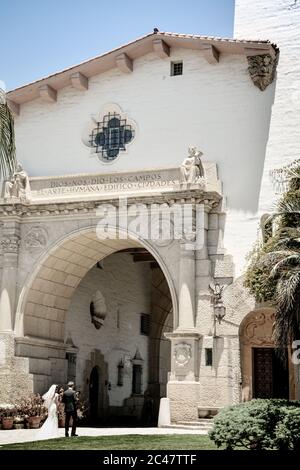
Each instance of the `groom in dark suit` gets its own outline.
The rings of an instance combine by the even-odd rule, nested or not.
[[[72,418],[72,427],[71,436],[77,436],[76,432],[77,412],[76,405],[77,407],[77,398],[76,393],[74,390],[74,383],[69,381],[68,385],[68,389],[63,393],[62,402],[64,403],[65,407],[65,436],[69,438],[69,424],[71,416]]]

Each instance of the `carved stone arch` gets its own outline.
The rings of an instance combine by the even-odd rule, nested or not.
[[[254,387],[254,381],[253,377],[254,371],[253,352],[253,348],[274,348],[275,346],[272,336],[273,332],[275,317],[275,312],[273,307],[265,307],[248,313],[241,323],[239,330],[241,357],[241,370],[242,374],[241,393],[242,401],[247,401],[253,399]],[[289,370],[289,389],[290,399],[295,399],[294,367],[289,358],[288,368]]]
[[[126,232],[128,238],[101,240],[97,238],[95,225],[73,230],[53,241],[46,251],[41,254],[36,262],[23,285],[17,305],[15,331],[17,337],[30,336],[39,337],[38,328],[43,329],[54,317],[56,325],[52,324],[51,340],[63,341],[64,335],[63,326],[72,295],[83,277],[98,261],[119,250],[131,247],[144,247],[150,252],[158,263],[166,279],[171,294],[174,320],[174,329],[178,324],[178,302],[174,276],[170,271],[170,267],[166,262],[160,252],[160,248],[146,240],[142,240],[130,233]],[[61,277],[61,286],[54,286]],[[52,309],[55,314],[51,316]]]

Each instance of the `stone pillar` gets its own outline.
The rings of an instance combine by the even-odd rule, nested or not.
[[[15,339],[13,333],[8,331],[4,332],[0,330],[0,403],[9,403],[14,404],[18,400],[29,396],[34,390],[34,383],[33,376],[30,372],[29,363],[29,359],[26,357],[15,357]]]
[[[195,252],[191,245],[181,241],[180,247],[179,280],[179,315],[178,330],[193,330],[195,326]]]
[[[198,420],[199,388],[199,343],[200,335],[196,332],[185,332],[177,330],[173,333],[165,333],[165,337],[171,340],[172,349],[171,350],[171,372],[167,386],[167,396],[170,400],[171,417],[171,421],[175,423],[181,420]]]
[[[16,302],[17,266],[18,268],[18,252],[20,239],[19,232],[19,224],[15,222],[10,222],[4,225],[1,241],[2,254],[2,275],[0,295],[0,331],[13,331],[14,327]]]

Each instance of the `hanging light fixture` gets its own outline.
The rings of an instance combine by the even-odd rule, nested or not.
[[[226,308],[224,305],[222,297],[223,290],[225,286],[223,284],[222,286],[218,283],[214,283],[216,284],[210,284],[209,287],[212,293],[212,300],[214,312],[214,318],[220,325],[222,321],[226,314]]]

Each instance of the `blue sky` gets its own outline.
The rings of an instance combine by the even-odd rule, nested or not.
[[[150,32],[156,27],[163,31],[232,37],[233,31],[234,0],[84,0],[0,0],[0,79],[5,82],[7,90],[12,89],[100,54]]]

